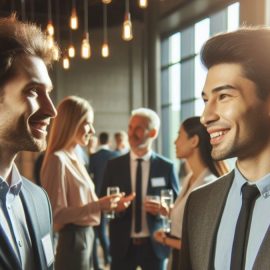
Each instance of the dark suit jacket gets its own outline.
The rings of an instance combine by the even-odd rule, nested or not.
[[[32,243],[34,258],[35,265],[35,269],[42,270],[53,269],[53,265],[47,266],[41,239],[45,236],[49,234],[52,240],[52,222],[51,207],[46,193],[41,188],[27,180],[28,179],[23,178],[23,184],[22,189],[20,195],[23,206],[25,213],[28,228]],[[14,253],[4,233],[0,226],[0,269],[11,270],[20,270],[22,269],[17,257]]]
[[[234,176],[234,170],[232,172],[212,183],[203,187],[199,188],[191,193],[186,204],[183,224],[182,241],[180,270],[210,270],[214,269],[214,256],[217,233],[227,198]],[[256,270],[269,269],[270,262],[269,258],[270,250],[270,231],[268,228],[268,231],[261,246],[254,264],[253,269]]]
[[[147,190],[147,194],[152,195],[160,195],[160,190],[166,188],[174,190],[174,198],[176,198],[179,190],[179,185],[172,162],[154,153],[152,153],[149,178]],[[112,256],[117,257],[123,257],[126,255],[131,240],[130,236],[131,230],[132,206],[131,206],[117,217],[110,222],[110,247]],[[107,186],[119,186],[121,192],[125,192],[127,195],[131,193],[130,161],[129,152],[128,154],[119,157],[109,161],[108,162],[104,177],[104,183],[102,193],[105,194]],[[160,217],[147,214],[147,221],[151,236],[153,248],[157,256],[162,259],[168,257],[169,249],[163,245],[158,244],[152,237],[154,231],[155,231],[162,227],[162,221]],[[151,179],[157,177],[164,177],[165,181],[165,186],[152,187],[150,178]]]
[[[118,156],[120,156],[114,151],[113,151],[105,149],[100,149],[100,150],[90,156],[90,160],[89,169],[90,174],[93,174],[93,181],[95,185],[95,191],[98,197],[100,196],[104,174],[105,169],[107,164],[107,161]]]

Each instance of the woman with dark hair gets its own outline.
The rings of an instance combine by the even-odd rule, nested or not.
[[[185,177],[180,194],[176,200],[173,208],[170,212],[171,222],[171,230],[170,235],[165,234],[164,232],[160,230],[155,233],[155,239],[160,242],[173,248],[173,259],[171,269],[178,269],[179,248],[181,248],[181,244],[182,222],[186,201],[191,191],[196,188],[204,184],[211,182],[228,171],[224,161],[214,161],[211,156],[211,150],[210,137],[204,126],[200,122],[200,117],[192,117],[185,120],[180,127],[177,138],[175,142],[177,159],[185,159],[190,170],[190,173]],[[168,210],[161,206],[161,214],[168,215]]]

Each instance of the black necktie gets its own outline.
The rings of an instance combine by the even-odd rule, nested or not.
[[[260,193],[256,185],[249,185],[245,184],[242,188],[242,204],[239,216],[237,221],[234,238],[231,257],[231,270],[240,270],[244,269],[245,265],[245,259],[246,251],[249,235],[250,226],[251,222],[253,209],[255,202],[257,198]]]
[[[141,212],[142,204],[142,169],[141,165],[142,159],[137,159],[137,163],[136,178],[136,188],[135,207],[135,232],[138,233],[140,232],[142,228],[141,223],[142,214],[141,216],[142,210]]]

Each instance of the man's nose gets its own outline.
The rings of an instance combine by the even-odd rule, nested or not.
[[[57,111],[50,97],[51,96],[47,96],[43,98],[41,102],[40,100],[40,106],[43,113],[44,114],[48,115],[47,116],[52,118],[56,117],[57,113]]]
[[[204,110],[201,116],[200,120],[203,125],[206,126],[210,123],[215,121],[219,118],[218,115],[217,108],[215,104],[208,101],[205,106]]]

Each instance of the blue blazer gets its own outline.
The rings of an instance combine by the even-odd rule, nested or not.
[[[109,160],[118,156],[120,155],[114,151],[113,151],[106,149],[100,149],[100,150],[90,156],[89,173],[93,175],[93,181],[95,185],[95,191],[98,197],[100,196],[104,174],[105,169],[108,161]]]
[[[165,158],[155,153],[151,155],[149,179],[147,189],[147,195],[160,195],[160,191],[165,188],[174,190],[174,198],[176,198],[179,191],[179,183],[172,162]],[[130,244],[132,209],[132,205],[126,209],[126,210],[113,220],[110,223],[110,245],[111,255],[114,257],[124,257],[127,253]],[[130,161],[129,152],[128,154],[119,157],[109,161],[104,175],[104,184],[102,190],[102,194],[106,194],[106,186],[119,186],[121,192],[125,192],[127,195],[131,193]],[[147,221],[153,247],[157,257],[161,259],[168,257],[169,253],[169,248],[157,243],[153,238],[153,232],[162,227],[162,220],[160,217],[147,214]],[[164,186],[153,187],[151,183],[151,178],[162,177],[166,180]]]
[[[24,210],[29,232],[31,238],[34,258],[35,268],[41,270],[53,269],[53,264],[47,266],[45,255],[41,239],[45,236],[49,234],[52,241],[52,220],[51,207],[46,192],[41,188],[24,178],[22,188],[20,195]],[[21,264],[13,250],[1,227],[0,228],[0,269],[11,270],[22,270]]]

